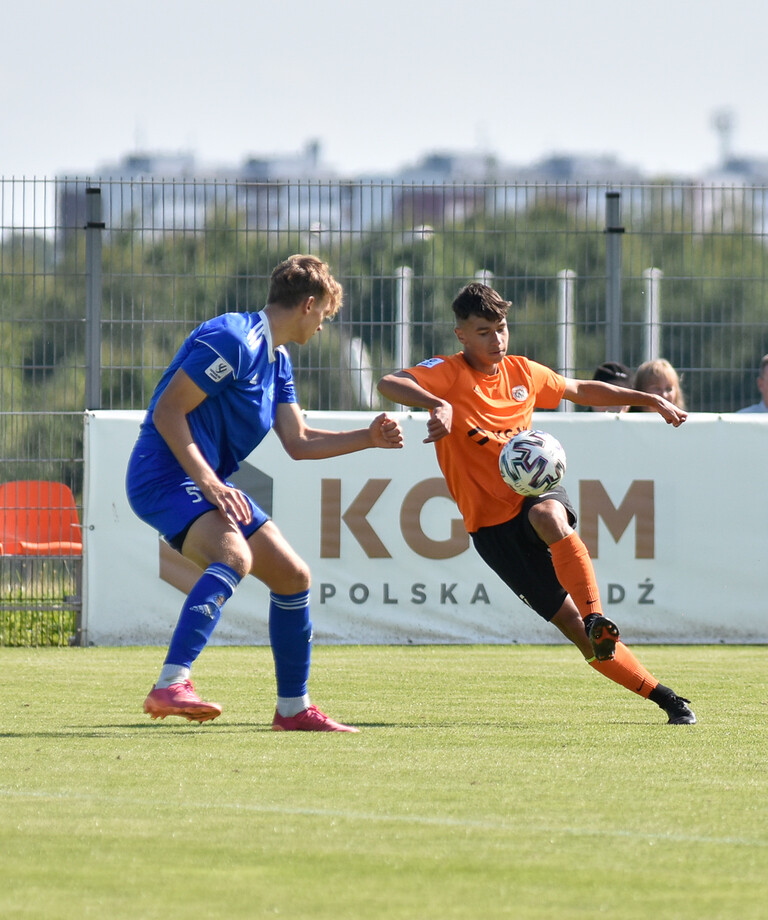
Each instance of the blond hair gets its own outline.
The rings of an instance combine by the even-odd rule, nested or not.
[[[650,385],[656,381],[665,381],[671,383],[674,395],[670,401],[679,408],[685,410],[686,404],[681,385],[681,378],[672,364],[666,359],[661,358],[645,362],[636,369],[634,380],[634,388],[647,393]]]
[[[313,255],[294,254],[276,266],[271,275],[267,304],[280,305],[289,308],[295,307],[307,297],[312,296],[321,301],[329,298],[329,318],[337,314],[342,305],[343,291],[341,284],[332,276],[328,264]]]

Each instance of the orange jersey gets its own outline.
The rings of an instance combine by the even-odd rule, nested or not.
[[[504,357],[495,375],[486,375],[471,368],[461,352],[449,357],[437,356],[406,370],[426,391],[449,402],[454,409],[451,434],[435,443],[437,458],[449,489],[459,508],[468,532],[505,522],[519,513],[524,499],[505,484],[501,477],[498,462],[502,446],[517,432],[530,428],[534,408],[553,409],[560,403],[565,387],[565,379],[554,371],[525,357],[510,355]]]

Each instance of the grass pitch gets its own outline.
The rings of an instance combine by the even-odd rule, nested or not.
[[[146,920],[163,917],[361,920],[513,918],[524,920],[610,917],[614,920],[749,920],[768,916],[768,649],[761,647],[637,647],[638,657],[663,681],[692,699],[699,725],[666,727],[662,710],[601,678],[569,647],[315,647],[312,700],[332,715],[360,726],[360,735],[272,733],[273,679],[269,649],[209,647],[194,670],[198,690],[226,707],[219,721],[202,725],[173,719],[153,723],[140,708],[164,655],[160,649],[0,649],[3,721],[0,725],[0,917],[11,918]]]

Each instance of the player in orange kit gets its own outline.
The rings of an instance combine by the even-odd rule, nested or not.
[[[688,416],[663,397],[598,381],[570,379],[522,356],[507,355],[509,336],[506,316],[510,305],[491,287],[475,282],[464,287],[454,300],[455,332],[463,350],[449,357],[437,356],[405,370],[386,375],[379,383],[379,392],[396,403],[429,410],[426,443],[434,442],[440,466],[478,554],[524,602],[576,645],[592,667],[610,679],[660,706],[667,713],[669,724],[694,724],[696,719],[686,700],[661,684],[641,664],[620,639],[619,629],[603,612],[594,569],[587,548],[575,530],[576,516],[566,490],[559,486],[539,496],[525,498],[509,488],[499,475],[498,460],[502,445],[517,432],[531,427],[533,409],[554,409],[563,398],[584,406],[610,406],[639,405],[657,412],[677,428]]]

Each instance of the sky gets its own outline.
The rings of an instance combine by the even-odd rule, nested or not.
[[[724,137],[713,127],[716,112],[730,113],[729,150],[736,155],[767,157],[768,5],[762,0],[543,0],[388,0],[382,3],[365,0],[97,0],[26,0],[4,5],[0,22],[0,177],[98,176],[98,168],[138,151],[193,154],[200,167],[234,166],[251,156],[295,155],[314,139],[320,141],[323,161],[341,175],[386,175],[415,164],[428,152],[489,153],[505,164],[526,165],[553,154],[609,154],[651,176],[697,175],[718,165]]]

